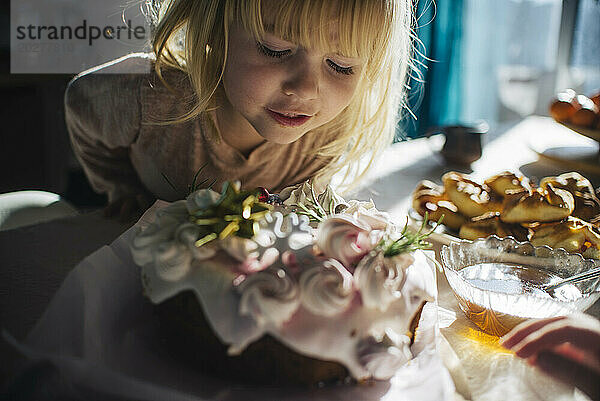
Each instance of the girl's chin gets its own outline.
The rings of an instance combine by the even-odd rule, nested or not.
[[[271,130],[264,132],[259,131],[259,135],[263,137],[267,142],[283,145],[289,144],[294,142],[304,136],[308,131],[304,130],[284,128],[280,128],[276,130]]]

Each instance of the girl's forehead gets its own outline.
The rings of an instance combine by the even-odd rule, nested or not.
[[[313,37],[319,35],[324,34],[328,37],[330,44],[337,46],[339,39],[339,30],[337,21],[333,20],[329,23],[325,24],[317,24],[313,27],[310,26],[306,27],[308,35],[312,34]],[[282,39],[286,39],[286,34],[281,28],[277,29],[274,23],[267,19],[263,19],[264,24],[263,25],[265,33],[271,34],[282,37]]]
[[[339,11],[336,6],[337,2],[331,2],[327,7],[315,5],[304,10],[300,10],[292,11],[283,6],[283,2],[278,2],[271,0],[263,0],[261,3],[261,17],[263,26],[266,32],[273,33],[277,31],[301,31],[317,33],[325,30],[337,36],[337,32],[339,23]],[[302,0],[298,1],[286,1],[293,9],[294,7],[289,3],[302,3]]]
[[[382,28],[378,16],[383,15],[373,9],[381,8],[381,0],[341,0],[337,1],[313,0],[262,0],[260,10],[255,8],[254,15],[246,15],[255,21],[246,27],[260,39],[263,31],[283,39],[303,46],[342,54],[349,57],[364,57],[370,50],[375,38],[380,35],[385,29],[373,29],[378,25]],[[368,24],[366,18],[356,17],[361,14],[368,14],[370,18]]]

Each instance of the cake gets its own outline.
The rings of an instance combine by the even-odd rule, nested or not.
[[[263,189],[243,192],[236,183],[226,183],[221,194],[209,189],[200,190],[158,211],[154,222],[137,234],[132,245],[132,256],[139,266],[145,295],[154,306],[165,346],[174,356],[207,373],[255,383],[310,385],[333,382],[387,380],[412,358],[411,348],[423,304],[435,298],[435,279],[422,249],[425,235],[401,230],[392,223],[386,213],[379,212],[371,202],[346,201],[328,187],[318,192],[308,181],[273,196]]]

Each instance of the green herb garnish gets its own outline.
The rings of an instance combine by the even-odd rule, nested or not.
[[[419,229],[415,232],[408,230],[408,218],[398,239],[394,239],[387,236],[382,239],[378,245],[383,251],[385,257],[392,257],[404,253],[409,253],[421,249],[428,249],[433,245],[426,240],[442,222],[443,216],[437,221],[432,229],[426,232],[423,232],[427,225],[428,219],[428,213],[426,212],[423,220]]]
[[[295,210],[295,214],[308,216],[310,222],[321,222],[329,216],[335,214],[334,209],[334,201],[332,198],[328,206],[329,211],[325,210],[325,209],[318,200],[318,198],[314,191],[313,185],[310,186],[311,192],[311,199],[306,199],[306,204],[294,204],[293,206],[301,210]]]

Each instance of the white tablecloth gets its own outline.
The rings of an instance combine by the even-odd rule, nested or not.
[[[413,346],[417,357],[398,372],[391,380],[367,385],[345,385],[306,390],[270,387],[252,387],[207,377],[195,371],[184,363],[174,359],[165,351],[157,337],[151,306],[142,294],[140,271],[131,259],[129,245],[137,227],[133,227],[108,246],[104,246],[85,259],[69,274],[41,319],[23,343],[12,343],[31,360],[47,359],[60,371],[60,381],[70,383],[57,389],[69,395],[68,388],[77,388],[80,394],[99,394],[126,399],[149,400],[348,400],[426,400],[437,401],[454,399],[454,385],[436,350],[437,308],[431,303],[423,312],[418,335]],[[57,388],[57,382],[49,382],[47,386]]]

